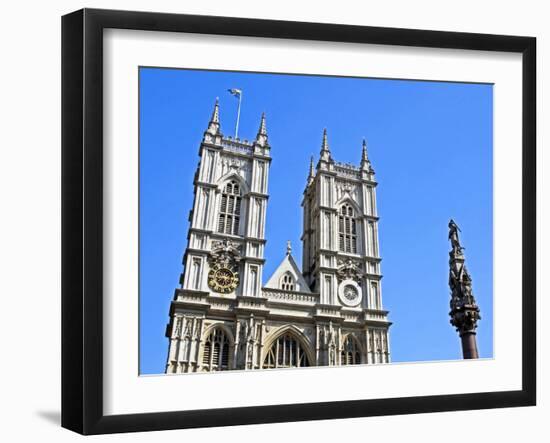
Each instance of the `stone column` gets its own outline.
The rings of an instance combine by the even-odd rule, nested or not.
[[[481,318],[479,309],[472,291],[472,281],[465,264],[465,258],[458,234],[460,230],[454,221],[450,219],[449,226],[449,240],[451,241],[452,249],[449,253],[449,284],[451,291],[450,311],[449,314],[451,318],[450,322],[456,329],[461,339],[463,355],[463,359],[474,359],[479,358],[478,350],[476,340],[476,333],[477,323]]]

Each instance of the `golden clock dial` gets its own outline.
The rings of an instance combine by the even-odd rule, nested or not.
[[[239,283],[239,279],[237,275],[228,268],[221,267],[213,269],[209,272],[208,279],[208,284],[211,289],[217,292],[222,293],[229,293],[234,291],[237,287]]]

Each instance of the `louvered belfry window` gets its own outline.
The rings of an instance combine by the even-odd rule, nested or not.
[[[356,221],[354,217],[354,211],[352,207],[346,204],[340,208],[338,229],[339,233],[339,250],[342,252],[357,254],[357,232]]]
[[[221,198],[220,208],[218,222],[218,232],[221,233],[234,235],[238,235],[239,231],[241,200],[241,192],[239,184],[236,181],[232,180],[224,187]]]
[[[202,361],[204,369],[208,371],[214,371],[229,370],[230,345],[229,340],[222,329],[216,327],[208,336],[205,341]]]

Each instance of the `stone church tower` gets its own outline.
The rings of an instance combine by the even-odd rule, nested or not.
[[[217,101],[199,150],[200,161],[194,179],[194,203],[189,215],[188,245],[183,258],[184,271],[170,307],[170,320],[166,332],[169,342],[166,373],[176,373],[238,369],[257,369],[389,362],[388,328],[387,311],[382,310],[377,231],[374,172],[367,157],[365,142],[360,168],[335,162],[331,156],[325,130],[319,161],[315,172],[312,162],[304,196],[303,275],[292,256],[290,244],[279,267],[262,288],[269,170],[271,159],[265,115],[261,116],[258,132],[253,141],[225,137],[220,130],[219,105]]]
[[[303,243],[303,274],[311,289],[320,294],[319,312],[317,316],[317,334],[318,338],[334,327],[339,337],[347,336],[357,340],[363,349],[361,363],[389,363],[388,327],[387,312],[382,310],[380,261],[378,242],[378,218],[376,208],[376,183],[372,166],[368,158],[366,141],[363,141],[361,162],[359,167],[334,161],[328,143],[326,128],[323,135],[320,157],[315,171],[312,160],[302,205],[304,210]],[[331,354],[325,348],[322,360],[323,364],[331,364]]]

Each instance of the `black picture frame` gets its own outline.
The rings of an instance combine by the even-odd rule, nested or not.
[[[480,409],[536,405],[536,79],[536,38],[526,37],[386,28],[191,15],[83,9],[62,17],[62,426],[83,434],[93,434],[249,424]],[[160,31],[357,43],[509,52],[522,54],[523,77],[522,118],[522,242],[522,386],[521,390],[513,391],[281,405],[106,416],[103,411],[103,355],[102,320],[103,218],[103,110],[103,30],[109,28]]]

